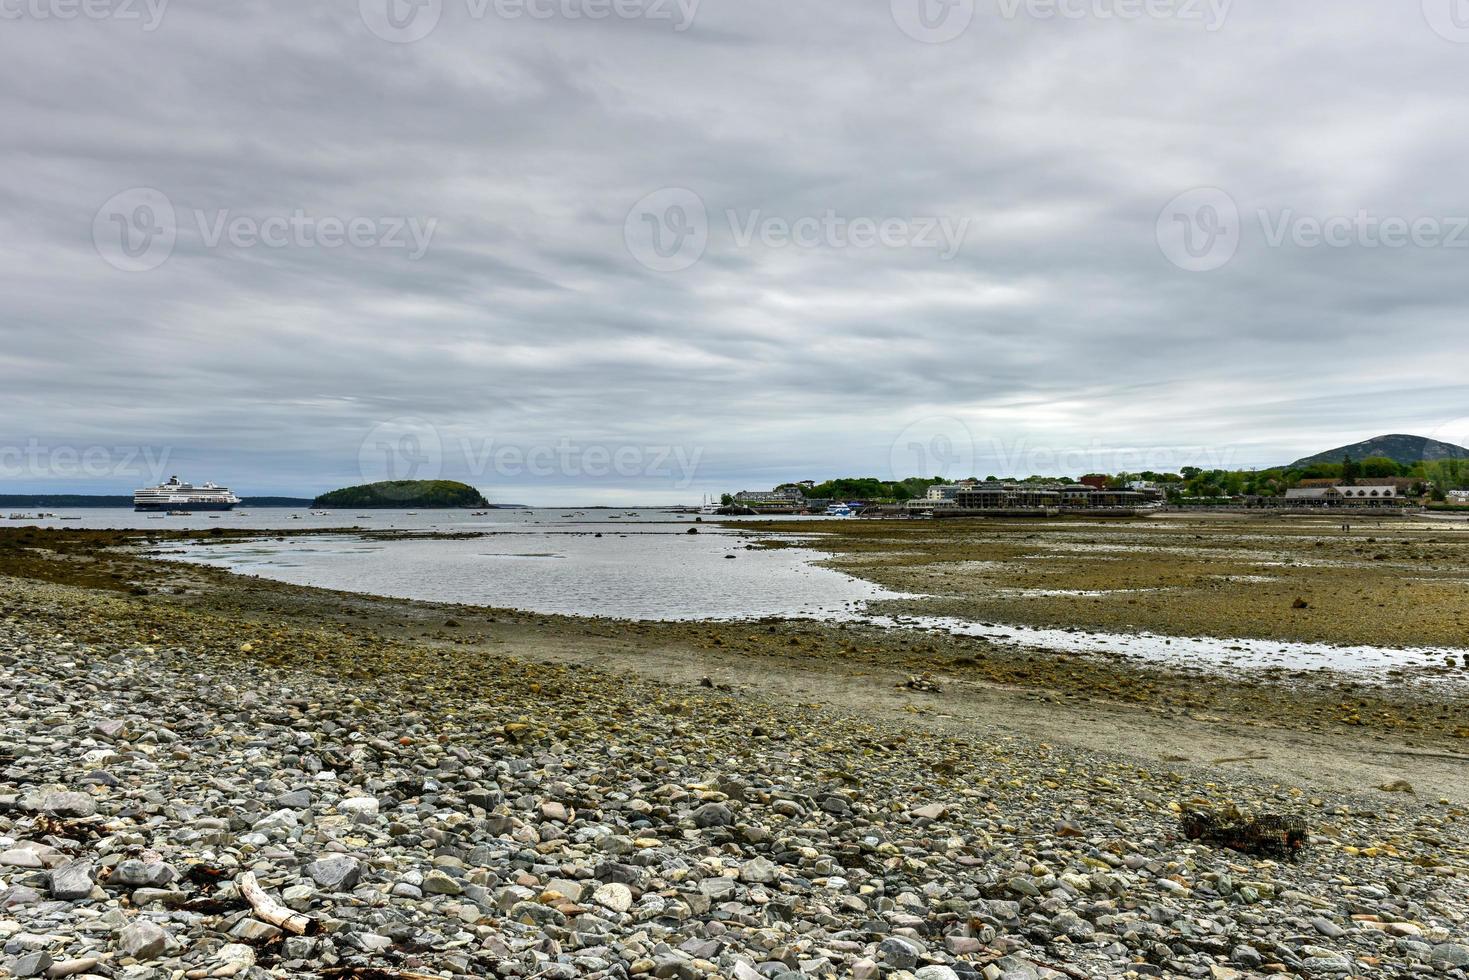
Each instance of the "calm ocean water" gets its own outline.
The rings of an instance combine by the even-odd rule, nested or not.
[[[486,518],[421,514],[414,525],[394,515],[399,528],[474,533],[474,537],[379,540],[356,535],[186,547],[176,557],[288,582],[396,597],[515,608],[539,612],[651,620],[731,619],[770,616],[830,618],[854,615],[867,600],[902,596],[812,563],[820,556],[801,547],[767,550],[754,547],[759,521],[734,531],[659,512],[538,511]],[[394,526],[386,519],[371,526]]]
[[[321,516],[308,511],[264,508],[166,518],[123,509],[59,510],[56,518],[33,523],[57,527],[179,530],[332,528],[437,533],[473,533],[475,537],[377,540],[353,534],[183,546],[167,556],[291,583],[403,598],[475,604],[550,613],[658,620],[727,619],[779,616],[829,618],[854,616],[868,600],[901,596],[813,563],[818,555],[806,549],[757,550],[749,546],[768,519],[746,518],[733,530],[662,510],[538,509],[493,510],[480,517],[462,510],[332,512]],[[810,519],[814,531],[829,519]]]

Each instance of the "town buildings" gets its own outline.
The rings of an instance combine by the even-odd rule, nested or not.
[[[998,481],[966,481],[961,483],[931,487],[925,499],[908,502],[905,509],[940,514],[952,511],[996,510],[1001,511],[1092,510],[1140,507],[1150,499],[1147,494],[1129,490],[1115,490],[1083,484],[1041,483],[1009,483]]]

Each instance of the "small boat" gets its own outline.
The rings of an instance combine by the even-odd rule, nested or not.
[[[826,507],[825,516],[832,517],[842,517],[844,518],[856,516],[857,512],[851,505],[843,503],[834,503]]]
[[[189,511],[179,510],[170,510],[166,512],[168,516],[172,516],[177,517],[182,516],[186,517],[191,516]]]

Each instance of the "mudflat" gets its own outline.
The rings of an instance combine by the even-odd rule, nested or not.
[[[1193,516],[1172,513],[1139,520],[1023,520],[847,521],[823,523],[810,546],[832,553],[831,566],[899,591],[924,594],[930,598],[886,604],[892,611],[1034,625],[1117,631],[1147,630],[1170,635],[1260,638],[1398,647],[1449,647],[1469,650],[1469,521],[1390,518],[1287,517],[1247,512]],[[810,533],[810,523],[770,524],[772,531]]]

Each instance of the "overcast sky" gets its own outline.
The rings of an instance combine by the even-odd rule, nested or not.
[[[322,0],[0,0],[0,491],[125,491],[170,471],[254,493],[306,493],[390,475],[468,479],[502,502],[666,502],[804,477],[1000,474],[1274,463],[1388,431],[1469,440],[1465,325],[1469,294],[1469,2],[1354,0]]]

